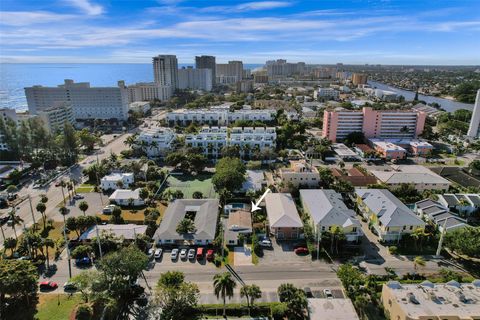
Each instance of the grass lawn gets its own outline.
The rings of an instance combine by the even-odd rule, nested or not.
[[[204,174],[200,175],[194,176],[189,175],[175,176],[169,176],[166,183],[166,187],[163,191],[170,189],[173,191],[180,190],[183,192],[185,199],[192,198],[193,193],[196,191],[202,192],[204,198],[216,198],[217,196],[212,183],[211,180],[212,175],[208,174]]]
[[[37,311],[36,318],[40,320],[68,320],[75,307],[82,302],[80,295],[76,294],[72,295],[62,294],[39,294],[39,302],[37,306]]]
[[[77,189],[75,189],[77,193],[86,193],[93,192],[94,190],[94,185],[88,184],[82,184],[79,186],[75,188]]]
[[[130,209],[122,209],[122,216],[124,220],[128,223],[130,221],[134,223],[143,222],[144,220],[144,212],[146,207],[144,208],[132,210]],[[160,213],[160,215],[157,221],[158,224],[161,220],[164,214],[167,207],[163,204],[159,202],[157,202],[157,208]],[[109,221],[111,217],[111,215],[100,214],[96,216],[99,216],[102,221]]]
[[[234,251],[231,250],[231,252],[230,250],[227,258],[228,260],[228,264],[230,264],[232,266],[234,266]]]

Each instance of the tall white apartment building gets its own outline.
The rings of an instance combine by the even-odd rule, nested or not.
[[[241,61],[230,61],[226,64],[217,64],[216,67],[216,75],[217,79],[222,77],[222,76],[227,77],[235,77],[235,81],[232,83],[242,80],[243,76],[243,62]]]
[[[153,62],[154,76],[154,81],[159,84],[165,86],[169,86],[173,87],[173,89],[177,88],[178,82],[178,63],[176,55],[159,55],[152,58]]]
[[[336,90],[332,88],[318,88],[318,89],[314,91],[314,99],[319,100],[329,100],[334,99],[332,100],[338,99],[339,95],[339,91]]]
[[[137,83],[133,85],[128,85],[128,98],[130,103],[140,101],[150,101],[156,99],[163,101],[170,99],[173,93],[173,86],[168,86],[162,85],[158,83],[152,82],[146,83]]]
[[[272,109],[253,109],[249,106],[244,106],[241,110],[230,111],[231,104],[227,103],[222,105],[213,107],[206,109],[182,110],[167,113],[166,118],[169,126],[181,125],[182,126],[187,126],[192,123],[215,125],[224,126],[232,123],[238,120],[247,120],[268,122],[273,121],[276,111]]]
[[[480,136],[480,90],[477,91],[476,99],[470,124],[467,136],[475,138],[479,138]]]
[[[210,158],[217,158],[221,153],[223,146],[239,146],[240,154],[243,155],[245,151],[246,146],[252,150],[257,148],[261,150],[265,148],[275,148],[276,134],[276,129],[273,127],[243,127],[233,127],[229,133],[227,127],[203,127],[198,134],[191,134],[185,135],[185,144],[189,147],[195,147],[200,148],[205,155]]]
[[[229,145],[238,145],[242,148],[248,145],[251,149],[258,148],[262,149],[266,148],[270,148],[274,149],[276,145],[276,131],[275,127],[235,127],[231,129],[229,139]]]
[[[185,135],[185,145],[189,147],[200,148],[204,154],[209,158],[217,158],[221,153],[222,148],[227,145],[227,140],[228,136],[227,127],[203,127],[198,134],[189,134]]]
[[[197,90],[212,91],[212,69],[194,69],[189,67],[187,68],[183,68],[178,70],[178,89],[192,89]]]
[[[42,120],[46,129],[50,132],[63,132],[64,127],[65,123],[75,124],[75,121],[73,111],[70,105],[66,103],[59,103],[49,108],[38,111],[38,115]]]
[[[159,157],[164,155],[166,151],[170,149],[172,143],[175,138],[175,133],[171,129],[165,128],[151,128],[141,131],[137,138],[135,147],[143,149],[146,153],[148,157]]]
[[[66,79],[63,84],[56,87],[44,87],[39,85],[25,88],[25,93],[27,100],[29,112],[36,115],[41,111],[50,108],[57,103],[68,103],[72,108],[75,120],[88,119],[115,119],[126,120],[128,117],[128,91],[123,81],[119,81],[117,87],[91,87],[89,82],[76,83],[72,80]]]

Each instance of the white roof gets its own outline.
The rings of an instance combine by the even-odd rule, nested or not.
[[[314,320],[322,320],[326,319],[331,320],[358,320],[359,318],[350,299],[334,299],[316,298],[308,299],[308,303],[309,319]]]
[[[302,189],[300,192],[300,196],[304,205],[315,223],[325,226],[340,226],[344,228],[354,225],[357,226],[361,226],[360,222],[357,219],[353,210],[347,208],[342,199],[340,194],[333,190],[313,189]]]
[[[133,199],[135,200],[140,198],[139,194],[140,188],[137,189],[133,191],[128,189],[119,189],[115,190],[109,198],[111,200],[124,200]]]
[[[96,227],[98,227],[98,232],[100,236],[103,233],[110,233],[118,237],[122,237],[125,239],[130,240],[135,239],[135,235],[145,234],[147,227],[146,225],[126,224],[107,224],[105,225],[100,225],[91,227],[80,236],[79,240],[91,239],[97,236]]]
[[[132,177],[133,175],[133,173],[112,173],[112,174],[104,176],[101,180],[104,181],[111,181],[115,182],[121,180],[125,177]]]
[[[430,184],[434,183],[441,184],[451,184],[448,180],[433,172],[427,168],[417,165],[402,165],[400,166],[391,166],[393,170],[389,171],[371,170],[371,173],[379,180],[385,183],[391,184],[410,183],[426,183]]]
[[[300,217],[296,208],[295,203],[290,193],[268,193],[265,198],[267,214],[269,219],[270,227],[276,228],[281,227],[295,227],[299,228],[303,227],[303,223]]]

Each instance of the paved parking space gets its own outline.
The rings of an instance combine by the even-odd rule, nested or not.
[[[252,257],[251,250],[249,247],[235,247],[234,250],[234,265],[236,266],[240,266],[253,265],[252,261]]]
[[[89,207],[86,212],[87,215],[94,215],[101,212],[104,206],[109,203],[108,197],[106,195],[102,195],[102,200],[100,197],[99,193],[94,192],[90,193],[82,193],[85,199],[74,200],[70,202],[67,197],[67,203],[66,207],[70,210],[68,217],[74,216],[76,217],[84,214],[78,207],[78,206],[81,201],[85,201],[88,203]],[[57,210],[56,214],[53,216],[54,220],[63,221],[63,218]],[[101,203],[103,198],[103,204]]]
[[[259,260],[259,264],[280,264],[291,263],[302,264],[306,263],[311,262],[310,255],[302,256],[295,254],[294,250],[294,246],[295,242],[289,241],[284,241],[278,242],[272,238],[272,248],[263,248],[263,256]]]
[[[200,260],[194,259],[187,259],[189,258],[182,259],[179,257],[173,261],[171,258],[171,249],[164,249],[163,253],[160,259],[153,259],[154,265],[153,269],[166,268],[171,268],[171,270],[175,270],[177,268],[188,267],[203,268],[201,267],[210,268],[215,268],[215,266],[204,258]]]

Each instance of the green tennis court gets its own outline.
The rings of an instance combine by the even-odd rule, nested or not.
[[[165,192],[168,188],[173,191],[180,190],[183,192],[185,199],[192,198],[193,192],[199,191],[202,193],[204,198],[216,198],[217,196],[212,183],[211,180],[212,175],[208,175],[202,174],[204,175],[190,176],[192,175],[173,176],[169,176],[166,183],[166,187],[164,190]]]

